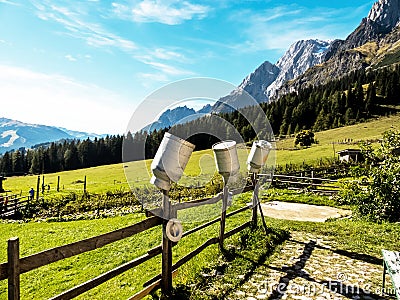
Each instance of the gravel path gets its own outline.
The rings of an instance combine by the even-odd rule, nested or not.
[[[312,235],[299,232],[292,232],[290,239],[283,244],[281,250],[276,252],[269,262],[258,267],[248,281],[239,289],[229,295],[225,299],[244,299],[248,300],[269,299],[347,299],[389,299],[382,296],[381,288],[383,268],[379,259],[368,255],[362,255],[341,250],[339,246],[331,242]],[[390,277],[386,277],[387,288],[391,288]]]

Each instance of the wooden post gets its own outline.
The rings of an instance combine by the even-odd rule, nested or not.
[[[57,181],[57,192],[59,192],[60,182],[60,177],[58,174]]]
[[[220,226],[219,243],[219,247],[221,251],[224,249],[224,238],[225,226],[226,214],[228,195],[228,187],[226,186],[227,180],[228,179],[224,177],[224,186],[223,191],[222,206],[222,210],[220,222]]]
[[[253,204],[252,213],[252,226],[253,228],[257,227],[257,218],[258,200],[258,188],[257,179],[257,175],[258,174],[254,173],[252,175],[252,183],[254,188],[252,198],[252,206]]]
[[[37,200],[39,199],[39,195],[40,181],[40,176],[38,176],[37,181],[36,197],[36,201]]]
[[[45,187],[45,178],[43,174],[42,179],[42,185],[41,183],[42,187],[42,195],[44,195]]]
[[[19,238],[15,237],[8,240],[8,300],[20,300],[20,271],[19,248]]]
[[[86,179],[86,175],[85,174],[84,181],[84,194],[86,194],[86,181],[87,183]]]
[[[168,194],[168,190],[163,190],[163,215],[164,221],[163,219],[162,250],[162,269],[161,290],[162,294],[167,296],[171,295],[172,289],[172,242],[168,238],[166,234],[166,226],[169,220],[170,216],[170,203]]]

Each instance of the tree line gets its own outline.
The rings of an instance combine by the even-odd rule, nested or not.
[[[206,116],[187,123],[149,132],[143,131],[132,134],[109,136],[105,138],[67,141],[60,143],[55,142],[47,146],[42,146],[35,149],[22,149],[5,153],[0,159],[0,174],[13,174],[30,173],[35,174],[77,169],[121,162],[123,142],[127,150],[124,154],[124,161],[130,161],[153,158],[166,131],[179,136],[188,140],[196,145],[196,150],[207,149],[220,139],[228,138],[233,139],[239,138],[248,143],[256,138],[256,133],[247,119],[238,110],[228,113],[220,113],[217,118]],[[396,65],[375,70],[361,70],[355,71],[340,79],[331,81],[324,85],[307,88],[285,95],[273,102],[260,104],[268,119],[275,135],[290,135],[305,130],[320,131],[361,122],[375,116],[391,114],[397,110],[393,107],[400,103],[400,65]],[[259,112],[259,107],[248,107],[243,109],[254,123],[264,124]],[[226,126],[225,132],[221,132],[221,118],[234,126]],[[219,132],[218,138],[207,133]],[[262,136],[268,138],[268,133]],[[198,133],[190,136],[194,132]]]
[[[49,173],[67,170],[71,170],[121,162],[122,158],[122,146],[123,136],[116,135],[100,138],[91,139],[54,142],[47,146],[39,146],[33,149],[26,149],[22,148],[14,151],[4,153],[0,159],[0,174],[9,175],[13,174],[18,175],[30,173],[35,174]]]

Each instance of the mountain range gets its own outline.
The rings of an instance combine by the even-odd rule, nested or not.
[[[225,103],[232,107],[241,107],[240,99],[244,91],[249,93],[258,103],[277,100],[281,96],[288,93],[297,91],[301,88],[322,85],[333,79],[338,79],[347,75],[356,70],[382,67],[400,62],[400,0],[378,0],[372,7],[367,17],[363,18],[359,26],[344,40],[325,41],[317,39],[301,40],[293,43],[283,56],[274,64],[268,61],[264,62],[243,80],[241,84],[227,96],[223,97],[211,108],[210,112],[226,112],[231,110]]]
[[[10,150],[22,148],[29,148],[37,144],[45,143],[65,139],[82,139],[99,137],[103,136],[84,132],[74,131],[63,128],[34,124],[30,124],[5,118],[0,118],[0,154]]]
[[[325,41],[317,39],[301,40],[293,43],[283,56],[274,64],[266,60],[243,80],[241,84],[234,90],[212,106],[208,105],[197,111],[185,106],[167,110],[161,114],[157,121],[143,129],[151,130],[169,127],[177,123],[194,119],[209,113],[229,112],[229,106],[238,107],[242,106],[240,100],[243,93],[247,92],[259,103],[277,100],[281,96],[288,93],[297,91],[301,88],[322,85],[333,79],[337,79],[347,75],[356,70],[370,68],[375,69],[398,63],[400,59],[400,0],[380,0],[374,3],[367,17],[363,18],[359,26],[344,40]],[[12,149],[23,147],[29,147],[35,144],[62,139],[67,139],[93,137],[97,135],[87,133],[70,131],[62,128],[40,125],[33,125],[3,118],[0,118],[0,153]]]

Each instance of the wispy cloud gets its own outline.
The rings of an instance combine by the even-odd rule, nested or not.
[[[231,20],[237,20],[237,22],[243,23],[244,35],[248,38],[241,44],[237,45],[237,50],[245,52],[268,50],[285,50],[293,43],[301,39],[307,39],[314,38],[325,39],[345,38],[349,31],[348,22],[343,22],[355,19],[361,9],[365,10],[365,5],[361,7],[344,7],[340,9],[332,9],[325,7],[316,6],[312,8],[306,8],[295,4],[279,6],[259,12],[245,10],[236,13],[231,16]]]
[[[99,24],[89,22],[84,19],[85,13],[82,9],[76,8],[72,5],[69,7],[65,7],[53,4],[46,1],[41,2],[33,2],[33,4],[37,10],[37,15],[41,20],[57,22],[62,25],[72,36],[85,40],[88,45],[99,47],[113,47],[124,51],[129,52],[137,48],[137,47],[133,41],[126,39],[106,30]]]
[[[12,1],[6,0],[0,0],[0,3],[11,5],[18,6],[20,6],[20,4]]]
[[[26,122],[59,126],[65,127],[69,129],[90,131],[100,133],[122,133],[125,129],[126,123],[129,119],[129,111],[123,106],[126,100],[116,93],[92,84],[83,84],[67,77],[56,74],[49,74],[37,72],[24,68],[0,65],[0,93],[7,101],[2,102],[2,109],[7,112],[8,117]],[[55,95],[58,100],[55,104]],[[74,116],[73,118],[67,116]]]
[[[77,61],[77,59],[73,56],[69,54],[64,56],[66,57],[65,58],[70,61],[73,62]]]
[[[88,21],[87,8],[80,6],[64,6],[53,4],[53,2],[44,1],[42,2],[33,2],[38,17],[43,20],[57,23],[63,26],[65,30],[64,34],[76,38],[84,40],[88,45],[99,48],[108,49],[118,49],[125,52],[138,61],[152,68],[157,73],[147,72],[141,73],[141,77],[147,77],[148,80],[153,79],[157,81],[164,81],[170,77],[189,75],[194,73],[171,64],[175,64],[190,63],[180,49],[175,49],[159,47],[150,48],[139,45],[133,41],[122,37],[115,33],[105,29],[100,22],[92,22]],[[79,57],[68,54],[64,57],[71,62],[76,61]]]
[[[210,7],[198,4],[193,4],[188,1],[180,1],[172,0],[168,1],[162,0],[144,0],[132,6],[126,3],[122,3],[114,2],[112,5],[116,15],[123,19],[128,19],[137,22],[155,22],[170,25],[177,25],[192,19],[201,19],[207,16],[207,14],[210,10]]]
[[[148,62],[154,61],[156,60],[160,61],[164,61],[184,63],[190,63],[190,60],[184,55],[182,50],[173,50],[166,48],[156,47],[158,48],[152,49],[142,49],[141,51],[137,51],[137,53],[134,57],[138,60],[146,64],[150,64]]]

